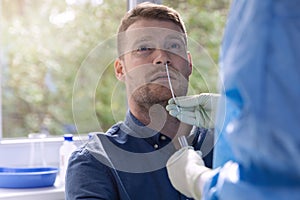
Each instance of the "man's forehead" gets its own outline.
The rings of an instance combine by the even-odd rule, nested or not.
[[[176,38],[183,38],[185,35],[181,32],[170,29],[165,28],[151,27],[147,27],[143,28],[139,28],[133,29],[128,30],[125,32],[126,38],[137,39],[144,38],[145,40],[155,38],[161,37]]]
[[[153,34],[146,34],[144,35],[140,35],[137,37],[127,37],[128,41],[127,44],[131,44],[147,42],[162,42],[172,40],[176,40],[180,41],[184,43],[184,40],[182,36],[180,35],[167,35],[161,36]]]

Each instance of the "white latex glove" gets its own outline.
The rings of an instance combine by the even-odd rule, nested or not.
[[[172,155],[167,162],[166,166],[167,168],[169,178],[173,186],[179,191],[188,197],[191,197],[195,199],[201,199],[203,188],[206,180],[210,178],[210,173],[212,170],[204,166],[204,162],[198,152],[194,151],[192,147],[184,147],[179,150]]]
[[[220,95],[211,93],[201,93],[200,95],[176,97],[174,102],[174,98],[170,99],[166,108],[171,116],[175,117],[181,121],[188,124],[193,125],[200,127],[207,128],[214,128],[216,111],[218,102]]]

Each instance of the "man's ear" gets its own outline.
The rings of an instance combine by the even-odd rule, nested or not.
[[[114,67],[115,73],[116,78],[121,81],[124,81],[125,71],[124,65],[122,60],[119,58],[117,58],[114,63]]]
[[[187,52],[188,60],[190,70],[190,74],[189,75],[193,74],[192,73],[192,68],[193,66],[191,53],[189,52]]]

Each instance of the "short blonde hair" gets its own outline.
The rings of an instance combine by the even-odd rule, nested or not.
[[[184,23],[179,13],[175,10],[167,6],[155,4],[153,3],[146,2],[144,3],[138,4],[137,6],[125,14],[125,15],[122,19],[120,25],[118,29],[118,36],[117,40],[118,46],[118,54],[120,57],[121,53],[122,46],[121,37],[121,33],[126,31],[130,25],[131,25],[137,21],[143,19],[159,20],[172,22],[179,26],[185,36],[185,41],[187,41],[187,37],[186,30]]]

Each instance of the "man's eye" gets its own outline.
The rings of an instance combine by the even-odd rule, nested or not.
[[[178,41],[180,42],[176,41],[169,41],[171,42],[167,43],[165,47],[166,47],[166,49],[172,53],[179,55],[179,54],[183,54],[185,51],[185,46],[182,42]]]
[[[141,46],[137,48],[133,51],[133,54],[140,55],[147,55],[152,53],[155,48],[153,48],[149,46]]]
[[[147,47],[140,47],[135,50],[138,52],[151,51],[153,50],[153,48]]]
[[[181,45],[177,43],[172,43],[169,48],[174,49],[180,49],[181,47]]]
[[[168,47],[168,49],[170,49],[172,51],[176,50],[177,51],[182,49],[182,45],[180,43],[176,42],[172,43],[170,43]]]

